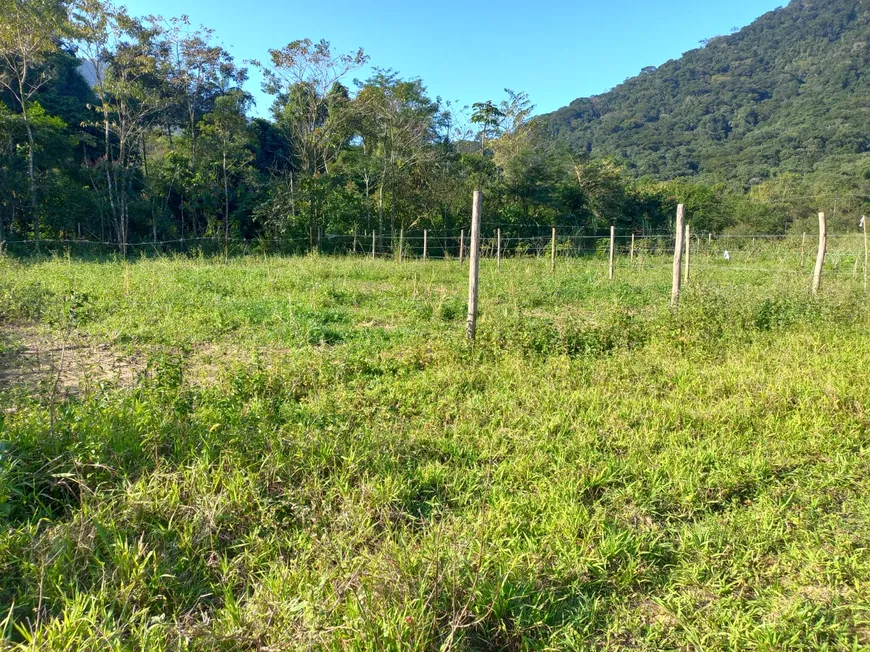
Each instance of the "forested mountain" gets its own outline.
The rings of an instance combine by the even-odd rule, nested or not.
[[[857,0],[793,0],[789,5],[769,13],[732,35],[712,38],[701,47],[657,68],[650,67],[603,95],[573,101],[569,106],[541,118],[553,140],[566,143],[575,152],[588,152],[594,157],[615,157],[637,175],[665,179],[698,174],[750,184],[784,172],[807,173],[830,157],[845,156],[848,162],[870,151],[870,4]]]

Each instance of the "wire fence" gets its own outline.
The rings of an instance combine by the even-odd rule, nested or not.
[[[126,257],[184,255],[188,256],[303,255],[316,250],[317,254],[407,261],[418,260],[456,260],[465,257],[470,247],[469,232],[423,230],[406,233],[321,234],[313,240],[308,237],[255,238],[251,239],[212,237],[183,238],[157,241],[147,240],[126,243]],[[812,266],[816,254],[817,238],[816,234],[720,234],[704,233],[691,236],[688,249],[695,261],[717,259],[735,270],[776,270],[801,272]],[[607,261],[611,242],[609,236],[549,232],[536,236],[511,236],[511,226],[489,228],[481,239],[480,249],[483,259],[540,258],[595,258]],[[117,242],[82,239],[12,239],[0,242],[0,249],[10,255],[23,257],[64,255],[90,257],[122,256],[122,248]],[[621,233],[614,236],[615,257],[621,263],[626,260],[643,267],[670,266],[675,246],[674,233],[651,234]],[[862,233],[828,234],[826,267],[838,270],[845,265],[855,273],[863,269],[865,252]]]

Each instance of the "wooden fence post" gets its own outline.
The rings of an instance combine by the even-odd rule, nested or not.
[[[862,220],[864,241],[864,288],[866,294],[868,287],[868,247],[867,224],[867,220],[866,216],[862,216]]]
[[[424,230],[423,235],[423,260],[426,261],[428,257],[428,230]]]
[[[460,234],[459,251],[459,261],[461,265],[464,261],[464,229],[462,229]]]
[[[398,258],[400,265],[403,261],[404,247],[404,229],[403,225],[400,229],[399,244]]]
[[[555,227],[552,228],[551,245],[551,272],[555,274],[556,252],[556,229]]]
[[[633,232],[631,235],[630,260],[634,261],[635,251],[635,235]]]
[[[822,272],[825,259],[827,235],[826,228],[826,220],[824,211],[818,214],[819,220],[819,240],[817,256],[813,277],[812,290],[813,294],[818,294],[821,287]]]
[[[374,229],[373,228],[372,235],[372,260],[376,260],[376,233]]]
[[[685,261],[683,281],[684,284],[688,282],[690,275],[690,246],[691,242],[690,225],[686,224],[685,229]]]
[[[676,308],[679,301],[681,278],[682,256],[683,249],[685,209],[683,204],[679,204],[677,208],[675,231],[675,248],[673,265],[672,286],[671,307]]]
[[[497,248],[496,252],[497,262],[497,269],[500,269],[501,253],[501,231],[499,227],[497,230]]]
[[[468,341],[474,341],[476,334],[476,326],[478,307],[479,256],[480,242],[480,226],[482,207],[482,196],[480,191],[474,191],[473,198],[470,250],[468,312],[467,317],[466,332]]]
[[[353,249],[353,254],[357,254],[358,238],[358,228],[356,225],[354,228]]]
[[[615,226],[611,224],[610,233],[609,263],[609,279],[612,280],[614,279],[614,265],[615,243]]]

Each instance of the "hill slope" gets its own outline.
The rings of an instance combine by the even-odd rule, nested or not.
[[[857,156],[870,150],[870,4],[855,0],[795,0],[786,7],[770,12],[735,34],[713,38],[703,48],[691,51],[657,68],[650,68],[605,94],[573,101],[569,106],[540,118],[555,141],[565,142],[572,150],[623,159],[635,173],[663,179],[700,174],[749,182],[779,172],[808,172],[829,156]]]

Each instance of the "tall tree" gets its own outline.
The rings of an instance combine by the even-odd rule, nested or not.
[[[471,122],[480,126],[481,155],[485,155],[486,151],[486,138],[493,139],[500,133],[502,120],[505,118],[504,112],[489,99],[485,102],[477,102],[472,105],[473,113],[471,118]]]
[[[100,123],[103,128],[105,155],[100,163],[104,174],[112,221],[120,251],[126,255],[129,238],[130,216],[130,201],[135,169],[144,156],[144,137],[166,100],[161,89],[161,75],[165,74],[165,51],[160,40],[162,32],[160,26],[154,23],[147,25],[108,3],[100,0],[80,0],[73,19],[81,49],[88,62],[99,104],[93,107],[100,116]]]
[[[66,10],[61,0],[0,0],[0,76],[0,85],[9,93],[16,103],[26,131],[28,147],[28,174],[34,237],[38,244],[40,231],[35,164],[35,141],[30,109],[30,104],[34,96],[50,79],[50,71],[46,66],[47,57],[57,50],[57,38],[65,32]]]
[[[515,92],[509,89],[504,89],[509,98],[500,103],[499,110],[502,115],[500,122],[502,130],[497,142],[494,146],[494,157],[498,166],[505,168],[506,159],[518,156],[523,150],[528,148],[532,139],[533,129],[530,119],[535,107],[531,102],[526,92]]]
[[[376,69],[375,74],[361,86],[357,98],[357,104],[362,115],[361,130],[368,149],[368,155],[379,160],[378,206],[379,220],[379,231],[383,234],[385,190],[390,190],[391,198],[390,223],[392,236],[395,230],[395,189],[403,181],[412,177],[416,168],[434,157],[435,151],[431,146],[436,136],[434,120],[439,110],[438,104],[427,96],[421,79],[403,80],[392,70]]]
[[[349,129],[353,115],[350,99],[346,89],[340,82],[348,73],[363,66],[369,59],[362,49],[346,54],[335,54],[326,40],[313,43],[309,38],[292,42],[282,48],[270,50],[270,65],[254,62],[264,73],[264,91],[277,96],[273,111],[277,122],[285,131],[292,145],[294,157],[301,172],[312,180],[309,184],[315,187],[321,175],[326,174],[350,136]],[[309,245],[314,248],[318,222],[318,192],[311,192],[309,196]]]
[[[326,40],[314,44],[309,38],[292,42],[281,49],[270,49],[271,66],[253,62],[264,72],[264,91],[277,96],[275,115],[291,133],[289,134],[302,170],[311,175],[327,171],[330,163],[336,159],[342,141],[341,136],[351,117],[350,112],[341,112],[347,96],[340,82],[348,73],[363,66],[368,60],[362,49],[350,54],[335,54]]]
[[[630,201],[622,170],[616,163],[610,160],[594,160],[575,163],[573,168],[574,174],[578,184],[583,193],[586,205],[593,218],[592,225],[594,230],[601,229],[613,224],[618,224],[624,221],[628,215],[628,209],[627,205]]]
[[[231,89],[240,88],[247,78],[247,69],[236,64],[233,57],[223,48],[213,43],[214,29],[203,26],[191,31],[189,17],[184,15],[178,18],[164,19],[160,17],[150,17],[151,21],[163,27],[163,39],[170,65],[167,71],[167,82],[174,95],[175,105],[184,110],[190,148],[191,167],[196,167],[198,128],[198,121],[213,109],[216,99]]]
[[[230,174],[253,157],[247,147],[249,136],[246,127],[246,112],[252,98],[240,90],[235,90],[218,98],[215,102],[214,110],[205,117],[204,135],[213,139],[216,146],[215,151],[220,167],[220,176],[224,199],[223,222],[224,252],[226,256],[228,250],[230,223],[230,193],[229,184]]]

